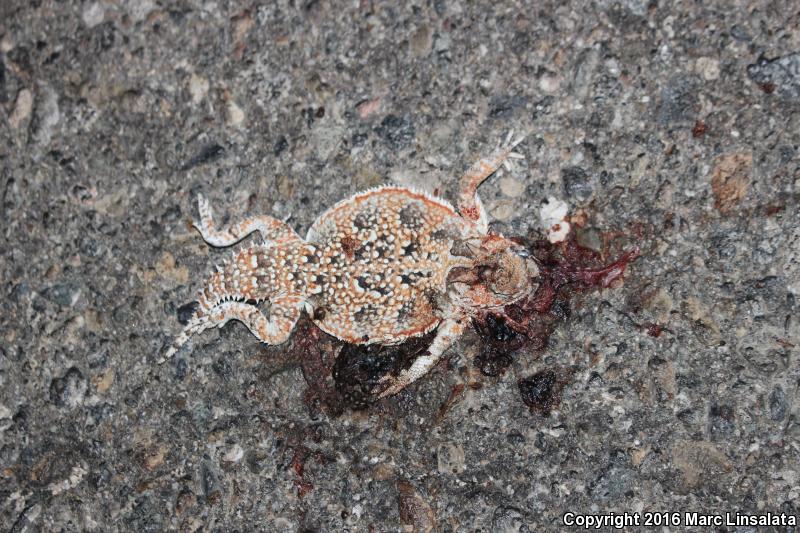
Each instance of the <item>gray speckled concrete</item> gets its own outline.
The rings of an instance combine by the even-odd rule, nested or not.
[[[680,511],[797,513],[800,496],[800,382],[798,304],[800,289],[800,36],[796,2],[787,1],[715,2],[619,1],[555,3],[422,1],[398,7],[392,2],[280,2],[109,0],[78,2],[6,0],[0,2],[0,273],[0,528],[15,531],[124,531],[429,530],[537,531],[557,528],[564,512]],[[329,204],[363,188],[389,181],[452,193],[458,175],[509,129],[532,132],[520,149],[527,161],[482,187],[483,199],[502,232],[521,235],[535,229],[539,203],[552,194],[585,211],[591,227],[640,237],[645,247],[621,287],[582,295],[541,358],[520,356],[500,378],[479,377],[470,363],[479,339],[471,332],[454,348],[452,358],[388,407],[330,417],[308,408],[301,369],[269,358],[239,323],[203,335],[166,366],[154,362],[179,328],[177,308],[191,300],[203,276],[229,252],[209,249],[189,226],[200,190],[210,198],[221,219],[262,211],[287,220],[302,233]],[[533,413],[521,402],[517,379],[559,364],[576,369],[559,407],[547,418]],[[441,417],[437,416],[455,384],[481,380]],[[666,328],[657,338],[640,326],[649,322]]]

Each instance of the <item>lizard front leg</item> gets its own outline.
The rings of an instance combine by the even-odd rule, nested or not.
[[[513,140],[513,130],[491,155],[486,158],[482,158],[473,164],[460,180],[458,202],[459,213],[465,218],[477,224],[480,231],[485,234],[488,230],[488,218],[483,205],[477,193],[477,189],[483,181],[499,169],[508,158],[522,158],[521,154],[517,154],[512,151],[525,137],[521,137]]]
[[[456,318],[446,319],[440,324],[435,337],[426,354],[417,358],[409,368],[402,371],[396,376],[387,375],[382,378],[376,388],[379,398],[384,398],[395,394],[403,389],[424,375],[439,362],[444,353],[463,332],[467,324],[467,318],[463,316]]]
[[[235,244],[257,230],[261,235],[265,242],[278,244],[301,239],[290,226],[268,215],[263,215],[246,219],[238,223],[222,229],[217,228],[213,221],[213,212],[208,200],[202,196],[198,196],[198,204],[200,219],[192,225],[199,231],[206,242],[216,247],[226,247]]]

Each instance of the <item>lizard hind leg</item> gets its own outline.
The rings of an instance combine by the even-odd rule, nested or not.
[[[271,303],[269,317],[265,316],[257,306],[243,301],[223,301],[206,310],[199,309],[175,340],[172,345],[158,362],[162,363],[172,356],[194,335],[214,327],[221,327],[231,320],[237,320],[241,322],[262,342],[273,345],[280,344],[288,339],[299,317],[305,298],[298,295],[281,295],[270,299]]]
[[[218,304],[208,312],[210,326],[199,326],[199,331],[215,326],[220,328],[230,320],[239,320],[262,342],[273,345],[280,344],[288,339],[299,317],[305,298],[298,295],[279,295],[270,299],[269,312],[269,318],[255,305],[241,301],[226,301]]]
[[[215,247],[226,247],[235,244],[254,232],[258,231],[265,242],[277,244],[293,241],[297,241],[301,239],[292,228],[283,222],[270,216],[265,215],[249,218],[224,228],[217,228],[213,220],[213,211],[207,199],[200,195],[198,199],[198,207],[200,218],[193,225],[201,234],[205,241]]]
[[[158,364],[162,364],[180,350],[182,346],[186,344],[192,336],[216,325],[210,320],[208,315],[199,315],[196,313],[186,325],[179,335],[175,338],[172,344],[162,357],[158,360]]]
[[[294,275],[264,283],[264,273],[275,263],[269,252],[281,255],[286,248],[263,247],[259,246],[241,249],[235,253],[231,261],[227,261],[208,278],[198,295],[198,306],[192,317],[160,362],[174,355],[192,336],[212,327],[220,327],[231,320],[240,320],[262,341],[271,344],[279,344],[287,339],[300,313],[299,308],[305,300],[301,285],[295,285]],[[257,306],[259,302],[266,300],[271,303],[270,318],[266,318]]]

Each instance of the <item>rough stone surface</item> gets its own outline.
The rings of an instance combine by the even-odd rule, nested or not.
[[[600,1],[596,2],[205,2],[6,0],[0,2],[0,373],[0,529],[14,531],[388,531],[412,527],[422,530],[544,531],[558,529],[564,512],[665,511],[797,513],[800,499],[800,303],[800,116],[796,4],[788,0],[737,2]],[[208,196],[222,220],[262,211],[287,220],[302,233],[323,209],[360,189],[396,176],[452,197],[457,177],[478,155],[485,154],[510,129],[530,132],[518,149],[527,159],[481,188],[487,210],[503,214],[501,231],[522,236],[536,230],[538,208],[549,195],[565,199],[587,219],[584,227],[641,242],[642,252],[620,287],[580,296],[541,357],[517,353],[509,370],[489,379],[474,369],[478,335],[465,335],[446,363],[399,397],[362,411],[329,416],[308,404],[304,376],[279,347],[264,352],[238,323],[201,335],[181,356],[160,367],[154,363],[177,331],[202,277],[230,252],[209,249],[189,226],[199,191]],[[573,372],[549,417],[527,408],[516,382],[560,366]]]

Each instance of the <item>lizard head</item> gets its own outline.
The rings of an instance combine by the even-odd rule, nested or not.
[[[487,235],[483,239],[478,256],[480,267],[484,269],[483,279],[487,289],[506,305],[520,299],[529,294],[535,287],[535,281],[539,273],[538,267],[525,247],[511,240],[499,235]]]
[[[450,279],[456,284],[456,289],[460,296],[459,300],[468,307],[486,309],[499,308],[519,300],[532,293],[536,288],[539,269],[526,248],[510,239],[497,235],[490,234],[482,237],[479,244],[471,246],[473,259],[471,268],[463,270]]]

